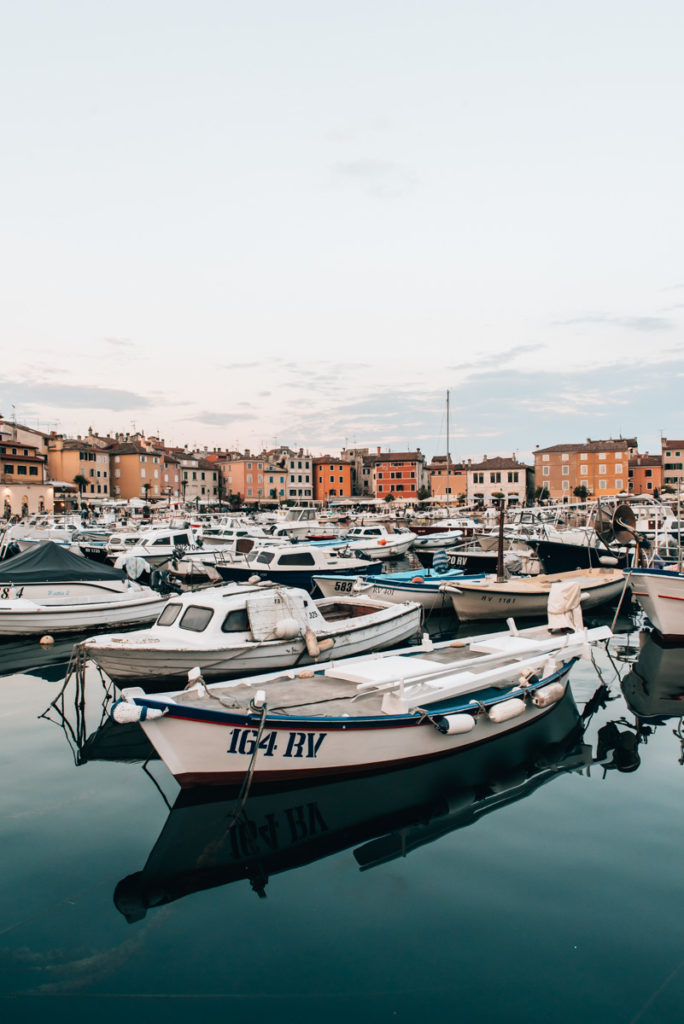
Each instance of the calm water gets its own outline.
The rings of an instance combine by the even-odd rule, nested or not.
[[[59,706],[40,718],[62,689],[70,641],[45,654],[36,642],[0,646],[0,757],[3,785],[0,797],[0,985],[4,1020],[73,1020],[79,1013],[95,1020],[420,1021],[442,1012],[446,1019],[660,1024],[682,1021],[684,973],[684,821],[683,780],[684,650],[660,648],[648,634],[622,634],[592,663],[578,663],[571,676],[574,701],[566,700],[534,735],[489,745],[484,752],[386,776],[250,797],[243,818],[230,829],[235,803],[218,791],[184,798],[159,760],[142,765],[149,752],[139,727],[108,727],[100,677],[90,669],[82,703],[71,681]]]

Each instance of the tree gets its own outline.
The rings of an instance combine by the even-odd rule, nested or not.
[[[81,474],[77,474],[73,479],[73,483],[77,485],[79,493],[79,507],[83,506],[82,505],[82,496],[83,492],[88,485],[89,481]]]
[[[544,485],[536,488],[534,495],[536,501],[543,501],[549,499],[550,495],[548,488]]]
[[[585,501],[589,495],[589,491],[586,485],[579,485],[573,489],[573,495],[577,497],[581,501]]]
[[[395,495],[390,492],[385,496],[384,501],[389,504],[390,503],[395,501]]]
[[[149,497],[149,493],[151,486],[149,482],[147,482],[141,486],[144,493],[143,496],[146,502]]]
[[[420,500],[424,500],[430,497],[430,492],[429,488],[423,486],[418,489],[417,494],[417,498]]]

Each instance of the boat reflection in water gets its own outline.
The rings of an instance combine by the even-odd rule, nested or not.
[[[124,878],[115,889],[114,903],[130,923],[142,919],[149,908],[169,903],[191,893],[247,879],[259,896],[264,896],[269,877],[360,844],[353,854],[362,870],[392,859],[467,825],[499,807],[523,798],[558,775],[585,767],[592,753],[582,742],[582,723],[569,686],[564,697],[547,715],[514,732],[441,760],[370,777],[288,789],[260,790],[241,807],[239,792],[207,787],[181,791],[143,870]]]
[[[599,730],[596,760],[604,762],[608,754],[612,753],[613,761],[606,767],[614,767],[621,771],[635,771],[641,763],[640,747],[645,744],[656,729],[676,719],[677,723],[673,731],[680,744],[679,763],[684,765],[684,646],[665,646],[654,633],[644,631],[639,634],[640,646],[638,656],[622,679],[620,685],[626,704],[635,717],[634,724],[622,719],[616,722],[609,722]]]

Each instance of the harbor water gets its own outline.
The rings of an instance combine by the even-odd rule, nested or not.
[[[0,796],[0,991],[3,1020],[191,1021],[421,1021],[443,1015],[445,1019],[663,1024],[682,1021],[684,877],[680,867],[684,842],[684,649],[666,648],[628,623],[609,645],[571,670],[571,693],[534,734],[516,736],[428,765],[368,778],[249,795],[241,811],[234,795],[217,789],[182,793],[137,726],[114,726],[108,715],[111,693],[91,665],[80,689],[74,676],[63,686],[73,639],[44,650],[36,641],[0,646],[0,756],[3,784]],[[457,634],[452,619],[434,619],[430,631]]]

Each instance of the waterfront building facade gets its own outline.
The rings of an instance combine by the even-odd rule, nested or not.
[[[663,468],[661,456],[646,453],[642,455],[637,454],[629,459],[629,492],[635,494],[654,494],[659,495],[663,485]]]
[[[11,517],[52,511],[54,506],[54,490],[48,478],[47,467],[47,436],[41,432],[15,422],[6,421],[0,416],[0,517],[7,519]]]
[[[351,480],[352,466],[350,462],[328,455],[312,458],[314,489],[314,500],[323,502],[342,497],[352,497],[352,484]]]
[[[419,491],[426,487],[428,478],[425,468],[425,458],[420,450],[404,452],[389,452],[383,453],[379,447],[376,454],[368,458],[370,469],[372,494],[380,500],[386,500],[389,494],[395,500],[417,500]]]
[[[455,463],[445,455],[435,456],[427,467],[430,495],[433,499],[446,501],[465,499],[467,494],[467,466],[463,463]]]
[[[516,458],[497,457],[489,458],[485,455],[482,461],[478,463],[469,462],[467,466],[467,492],[469,500],[489,505],[505,497],[507,504],[526,505],[534,493],[534,469],[521,463]]]
[[[663,486],[667,491],[681,492],[684,482],[684,440],[676,440],[661,438],[662,479]]]
[[[560,444],[534,450],[536,489],[545,488],[551,501],[569,503],[579,500],[576,490],[584,489],[588,497],[608,497],[627,492],[629,481],[629,462],[637,453],[637,441],[635,437],[593,441],[589,439],[583,444]]]

